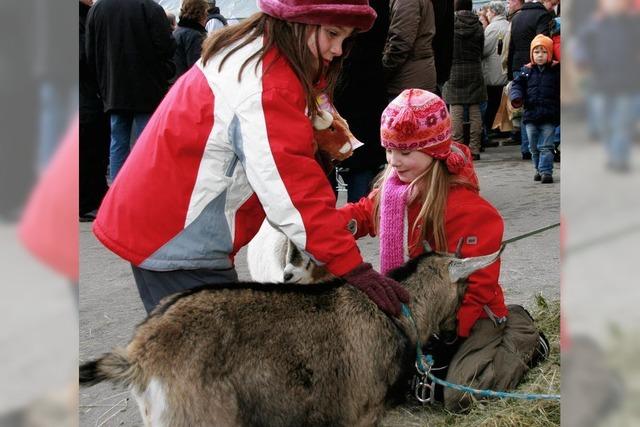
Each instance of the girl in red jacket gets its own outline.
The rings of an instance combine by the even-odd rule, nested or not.
[[[344,206],[341,211],[349,222],[357,222],[355,237],[380,235],[380,271],[384,274],[423,252],[425,240],[435,251],[457,253],[461,258],[487,255],[500,249],[503,236],[503,219],[497,210],[479,194],[478,183],[467,147],[451,142],[451,122],[445,103],[437,96],[424,90],[410,89],[401,93],[383,112],[381,122],[381,141],[387,152],[388,165],[371,194],[357,203]],[[481,360],[468,356],[466,349],[460,348],[451,365],[449,378],[468,385],[483,368],[494,369],[495,376],[486,371],[483,378],[486,387],[502,384],[515,385],[523,373],[505,372],[503,364],[489,368],[501,342],[500,336],[510,313],[505,304],[502,288],[499,283],[500,260],[494,264],[471,275],[467,280],[468,286],[457,315],[457,335],[462,338],[473,337],[465,341],[476,346],[480,339]],[[532,339],[517,351],[527,355],[522,359],[530,359],[537,344],[537,332],[527,315],[524,328]],[[445,392],[445,402],[448,408],[454,410],[464,406],[461,395],[451,390]],[[513,365],[526,366],[523,362],[516,361]],[[521,315],[524,310],[519,306],[516,313]],[[517,321],[522,324],[522,315]]]
[[[254,237],[265,217],[294,243],[330,271],[364,292],[384,311],[393,315],[399,314],[401,301],[407,302],[410,296],[398,283],[377,273],[364,263],[352,235],[342,227],[341,216],[335,208],[335,198],[324,172],[314,157],[312,120],[318,114],[317,96],[320,89],[329,94],[339,72],[345,42],[357,31],[368,31],[377,16],[366,0],[258,0],[259,12],[240,23],[218,31],[204,42],[201,59],[177,80],[152,117],[103,201],[94,224],[94,233],[105,246],[131,263],[140,295],[149,313],[164,296],[200,285],[238,280],[234,265],[235,254]]]

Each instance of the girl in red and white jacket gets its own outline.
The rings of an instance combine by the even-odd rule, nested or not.
[[[423,252],[425,240],[435,251],[455,253],[464,258],[492,254],[500,249],[503,236],[503,219],[497,210],[479,194],[478,182],[468,148],[451,141],[451,122],[445,103],[436,95],[420,89],[409,89],[401,93],[383,112],[381,122],[381,141],[387,152],[388,166],[368,197],[342,207],[341,212],[357,237],[379,235],[381,273],[386,273]],[[447,380],[460,384],[471,384],[477,388],[506,389],[516,386],[532,362],[539,343],[539,334],[526,310],[520,306],[506,306],[499,280],[500,260],[467,277],[467,288],[457,315],[457,336],[463,338],[446,344],[444,339],[432,338],[425,349],[431,353],[437,348],[436,365],[448,365]],[[443,393],[445,407],[453,411],[467,408],[471,400],[456,390],[446,388]]]
[[[385,312],[398,315],[401,303],[409,300],[407,292],[396,282],[377,273],[364,263],[352,235],[341,226],[341,218],[335,207],[335,197],[323,170],[314,157],[312,122],[319,110],[316,102],[320,81],[328,85],[321,90],[330,94],[340,68],[343,43],[356,31],[368,31],[377,16],[366,0],[257,0],[261,11],[237,25],[226,27],[205,40],[201,59],[177,81],[153,115],[106,196],[96,218],[93,231],[104,245],[132,264],[134,277],[146,310],[150,311],[164,296],[203,284],[235,281],[234,256],[257,232],[265,217],[318,263],[364,292]]]

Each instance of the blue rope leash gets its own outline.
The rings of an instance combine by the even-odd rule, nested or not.
[[[441,379],[435,376],[431,372],[434,362],[433,358],[430,354],[425,356],[422,352],[422,346],[419,339],[416,340],[416,367],[421,375],[427,375],[431,381],[444,387],[448,387],[462,392],[474,394],[484,397],[520,399],[527,400],[560,400],[560,394],[541,394],[521,393],[505,392],[489,390],[483,390],[452,383]],[[407,305],[403,304],[402,309],[403,315],[408,318],[416,329],[416,337],[417,335],[417,328],[411,312]]]

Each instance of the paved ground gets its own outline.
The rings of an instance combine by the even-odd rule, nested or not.
[[[88,224],[81,224],[80,242],[81,256],[80,324],[79,353],[81,361],[96,357],[115,346],[127,343],[136,324],[145,317],[128,264],[105,249],[93,236]],[[507,146],[488,149],[476,166],[481,185],[482,194],[500,210],[505,220],[505,239],[560,221],[560,170],[556,171],[556,183],[544,186],[533,182],[532,164],[520,160],[519,147]],[[559,228],[554,229],[509,245],[503,255],[501,278],[508,303],[531,305],[535,294],[540,293],[549,299],[558,299],[560,294],[559,283]],[[80,391],[80,426],[132,426],[141,424],[135,402],[125,400],[130,396],[122,389],[104,384]],[[362,239],[359,244],[366,259],[377,265],[378,248],[375,239]],[[237,269],[241,278],[248,278],[244,251],[237,258]]]

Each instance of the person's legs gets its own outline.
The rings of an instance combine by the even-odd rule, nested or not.
[[[111,113],[111,133],[110,156],[110,177],[111,181],[115,180],[117,175],[128,155],[130,150],[130,142],[132,127],[133,117],[131,113],[123,112]]]
[[[539,138],[539,128],[534,124],[528,123],[523,125],[528,135],[528,140],[532,142],[530,148],[530,152],[532,157],[532,161],[534,168],[536,172],[540,172],[539,169],[539,155],[538,146],[537,142]]]
[[[483,119],[485,126],[488,132],[491,132],[495,118],[499,108],[502,97],[503,90],[503,86],[487,86],[487,90],[488,98],[486,110],[484,114]]]
[[[150,313],[162,299],[169,295],[180,292],[200,286],[210,284],[238,282],[237,274],[234,268],[223,270],[201,269],[194,270],[158,271],[153,271],[140,268],[132,265],[133,274],[138,290],[146,311]]]
[[[555,125],[551,124],[542,124],[537,126],[538,131],[537,150],[539,152],[538,169],[539,172],[542,176],[544,182],[544,175],[552,175],[553,171],[554,153],[555,146],[554,143]],[[535,141],[531,141],[531,146],[533,147]]]
[[[147,124],[152,114],[153,113],[137,113],[133,116],[132,131],[133,131],[132,135],[132,139],[131,146],[133,146],[143,131]]]
[[[479,155],[481,146],[482,130],[482,117],[480,108],[479,104],[468,105],[469,111],[470,133],[470,148],[471,152],[475,155]]]
[[[450,106],[450,111],[452,127],[452,139],[457,142],[462,143],[464,138],[463,132],[464,114],[464,105],[459,104]]]
[[[79,212],[81,216],[98,208],[108,188],[107,184],[106,175],[109,156],[110,132],[109,116],[105,114],[99,114],[89,120],[80,121],[79,128]]]
[[[630,151],[634,127],[635,124],[633,106],[633,97],[624,95],[615,97],[610,100],[611,110],[609,113],[610,117],[610,127],[606,136],[607,144],[608,164],[611,168],[622,171],[629,169]]]
[[[521,152],[523,160],[530,158],[532,158],[532,154],[530,150],[530,146],[526,129],[526,126],[522,120],[520,120],[520,134]],[[515,80],[522,72],[518,70],[513,72],[513,79]]]

